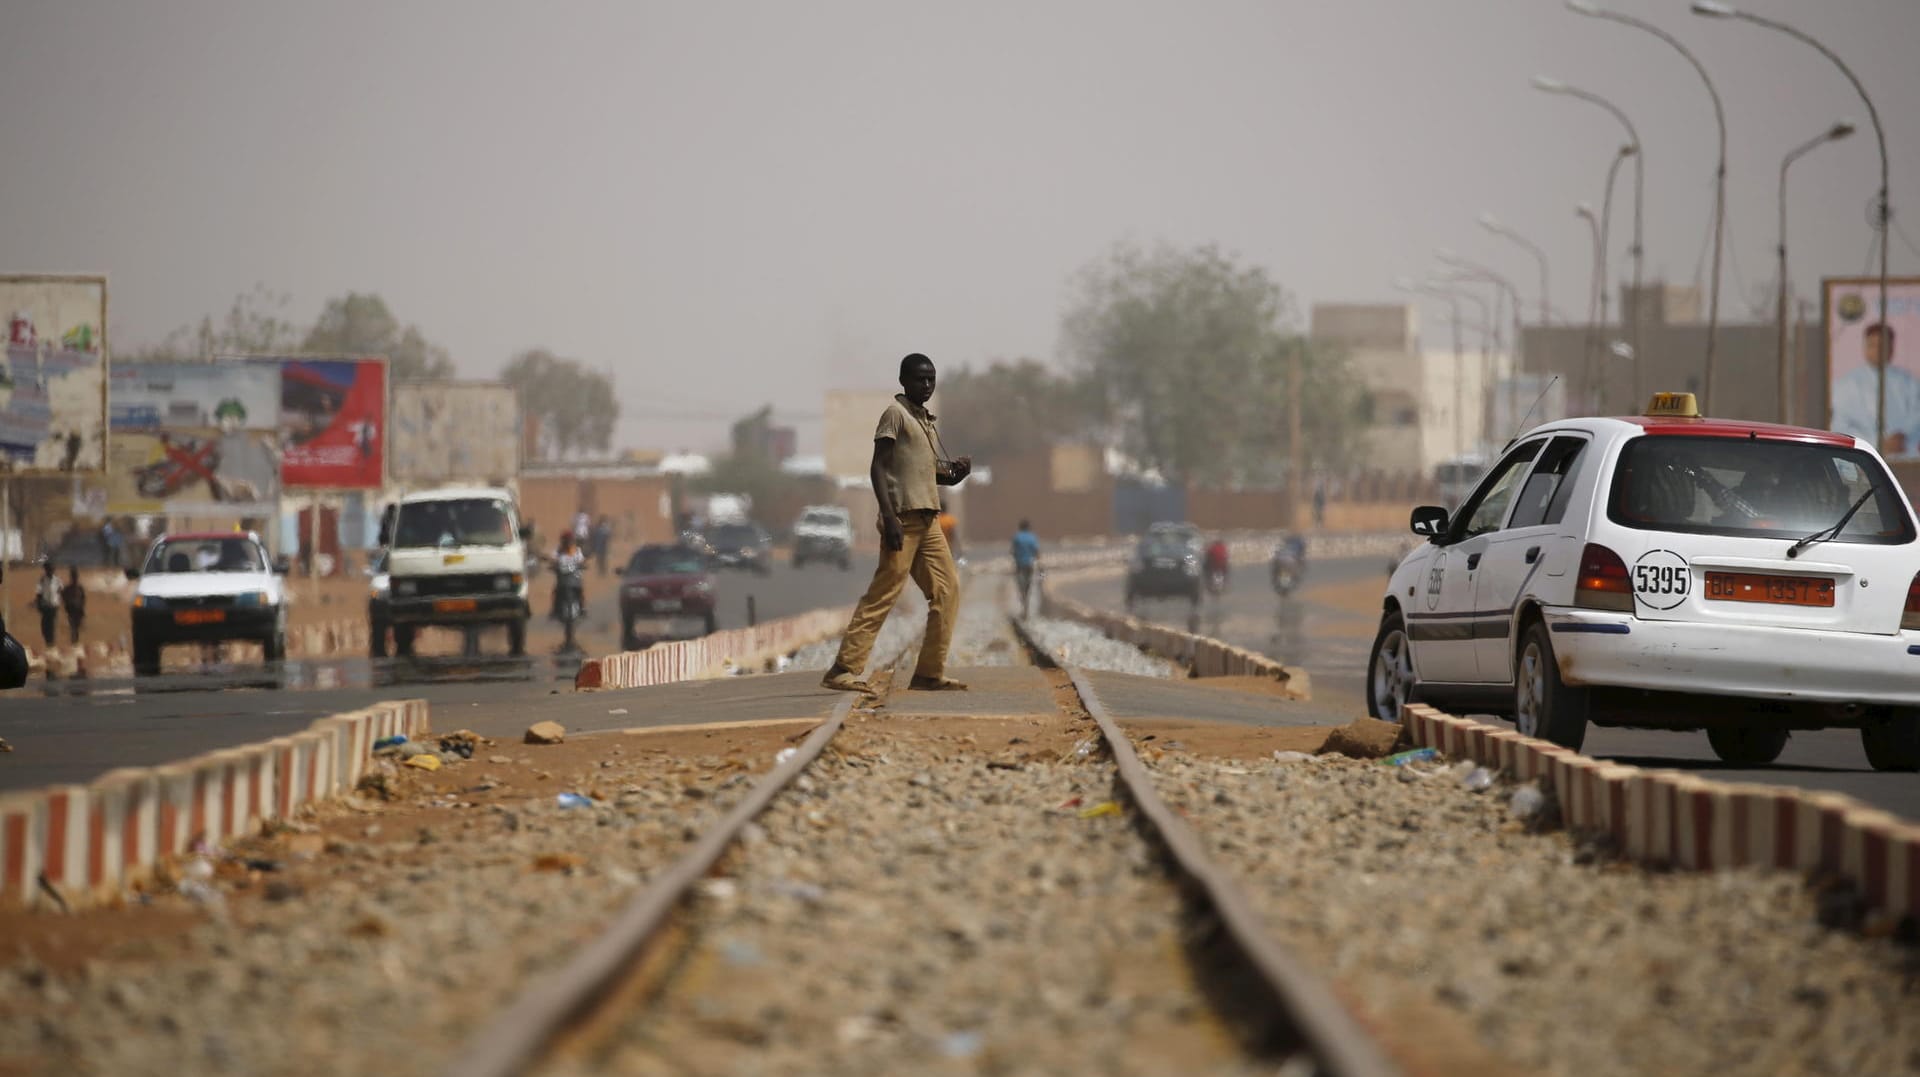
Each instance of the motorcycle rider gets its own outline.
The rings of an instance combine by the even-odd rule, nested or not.
[[[1224,590],[1227,581],[1229,569],[1229,549],[1223,538],[1215,537],[1205,551],[1205,570],[1211,587],[1217,592]]]
[[[1275,548],[1272,566],[1272,581],[1275,592],[1283,595],[1291,591],[1304,573],[1306,562],[1306,546],[1303,538],[1297,534],[1287,534]]]

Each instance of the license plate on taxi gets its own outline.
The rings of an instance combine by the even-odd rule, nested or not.
[[[434,608],[437,613],[444,613],[474,612],[477,608],[476,600],[468,598],[461,599],[442,599],[434,601]]]
[[[678,599],[658,599],[651,603],[652,610],[656,612],[672,612],[679,611],[682,607],[682,601]]]
[[[174,613],[174,620],[176,624],[185,625],[195,625],[220,623],[225,621],[225,610],[186,610]]]
[[[1835,581],[1820,578],[1741,573],[1707,572],[1706,576],[1707,598],[1715,600],[1813,607],[1832,607],[1835,603]]]

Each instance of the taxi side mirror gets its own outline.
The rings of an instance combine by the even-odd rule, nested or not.
[[[1421,506],[1412,510],[1410,521],[1410,529],[1414,534],[1431,538],[1445,533],[1449,523],[1449,514],[1445,508],[1438,506]]]
[[[126,579],[130,581],[137,581],[141,575],[140,569],[136,568],[127,568],[123,570]]]

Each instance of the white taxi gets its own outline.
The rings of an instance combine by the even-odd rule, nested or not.
[[[1830,431],[1701,418],[1691,394],[1657,394],[1642,417],[1569,419],[1540,426],[1515,441],[1453,512],[1429,505],[1412,511],[1411,530],[1427,539],[1391,575],[1366,680],[1370,712],[1395,721],[1409,701],[1511,714],[1520,732],[1578,749],[1588,724],[1705,732],[1716,755],[1732,764],[1763,764],[1777,759],[1791,730],[1857,727],[1870,765],[1881,770],[1920,770],[1920,553],[1910,504],[1878,455],[1864,441]]]

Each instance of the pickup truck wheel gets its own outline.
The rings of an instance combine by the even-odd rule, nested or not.
[[[274,633],[264,638],[262,642],[264,662],[272,663],[285,662],[287,650],[287,642],[284,629],[276,629]]]
[[[389,626],[383,621],[370,621],[369,630],[369,649],[370,657],[377,659],[383,659],[388,657],[389,645]]]
[[[395,655],[402,658],[410,658],[414,657],[415,628],[411,625],[395,625],[392,629]]]
[[[157,676],[160,671],[161,646],[158,642],[135,635],[132,641],[132,658],[135,677],[148,677]]]
[[[1920,712],[1902,709],[1883,721],[1862,727],[1861,738],[1868,760],[1873,769],[1881,771],[1920,771]]]
[[[518,618],[508,623],[508,635],[509,653],[511,657],[523,657],[525,653],[527,630],[527,618]]]
[[[1777,727],[1741,725],[1709,727],[1707,734],[1710,746],[1719,759],[1729,764],[1751,766],[1770,764],[1779,757],[1788,739],[1787,731]]]
[[[714,612],[710,611],[704,617],[705,634],[711,635],[718,630],[717,621],[717,616]]]

